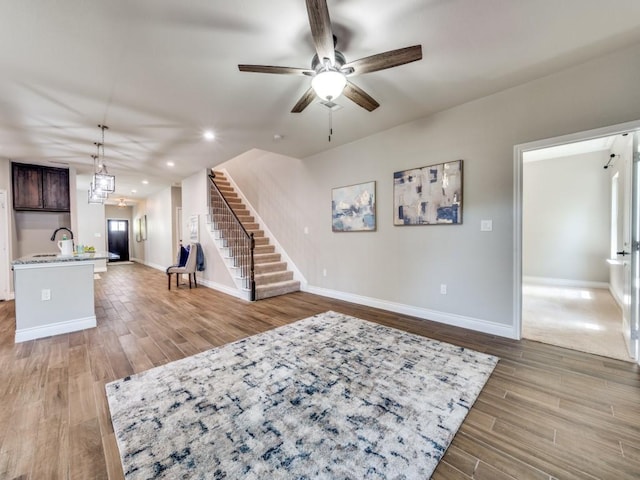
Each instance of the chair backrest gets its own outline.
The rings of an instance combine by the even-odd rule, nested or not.
[[[197,246],[195,243],[191,243],[189,248],[189,252],[185,266],[184,265],[185,272],[189,273],[193,273],[196,271],[197,257]]]

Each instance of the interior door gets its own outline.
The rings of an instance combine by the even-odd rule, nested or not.
[[[639,190],[640,186],[640,170],[639,166],[640,158],[638,139],[639,132],[637,131],[632,133],[633,137],[632,146],[631,176],[632,180],[631,231],[631,249],[629,274],[625,280],[625,284],[628,283],[628,289],[630,294],[629,329],[629,350],[630,354],[636,361],[640,360],[639,352],[640,354],[638,335],[640,324],[640,194]]]
[[[129,229],[128,220],[118,219],[107,219],[108,235],[108,251],[119,255],[120,257],[119,261],[129,261]]]

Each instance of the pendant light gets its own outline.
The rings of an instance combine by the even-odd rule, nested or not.
[[[93,181],[90,183],[90,187],[88,191],[88,204],[104,204],[105,199],[108,197],[108,192],[105,191],[96,186]],[[95,173],[97,169],[97,155],[91,155],[93,162],[93,169]]]
[[[97,146],[98,156],[100,156],[100,150],[102,147],[102,152],[101,161],[98,162],[98,170],[94,172],[93,181],[94,188],[109,193],[113,193],[115,190],[115,176],[108,173],[105,161],[104,152],[104,133],[108,126],[104,125],[98,125],[102,132],[102,143],[95,142],[93,143]]]

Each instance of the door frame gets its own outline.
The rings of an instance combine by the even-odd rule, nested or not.
[[[523,156],[525,152],[571,143],[627,133],[640,130],[640,120],[633,121],[585,131],[514,145],[514,215],[513,250],[514,254],[513,261],[514,268],[513,275],[513,296],[514,300],[513,307],[514,327],[515,339],[522,340],[522,258],[523,252],[522,243],[523,213]],[[640,357],[635,359],[640,363]]]
[[[131,226],[132,222],[130,218],[116,217],[110,217],[106,219],[106,233],[107,231],[106,246],[107,250],[108,250],[110,230],[109,229],[109,221],[127,221],[127,239],[128,253],[129,261],[131,261],[132,238],[132,230]]]
[[[0,190],[0,205],[3,204],[3,208],[0,208],[0,213],[3,217],[0,222],[0,223],[4,224],[4,230],[0,230],[0,234],[3,238],[0,238],[0,247],[3,243],[5,248],[4,252],[0,248],[0,276],[2,277],[2,281],[0,284],[3,288],[0,292],[0,300],[8,300],[12,299],[11,290],[10,265],[10,240],[9,235],[10,229],[8,192],[5,190]]]

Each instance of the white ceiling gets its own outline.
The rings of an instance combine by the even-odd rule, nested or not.
[[[588,140],[553,146],[525,152],[523,154],[523,163],[553,159],[596,152],[610,152],[617,136],[607,136]]]
[[[334,137],[327,142],[328,111],[314,103],[301,114],[288,113],[310,84],[305,77],[238,72],[237,63],[308,67],[314,54],[304,0],[242,0],[237,2],[218,0],[0,0],[0,156],[22,162],[76,166],[81,188],[87,187],[96,141],[100,141],[99,123],[109,125],[105,138],[106,165],[117,177],[116,197],[141,198],[206,167],[213,166],[255,147],[297,157],[303,157],[504,89],[640,42],[640,3],[636,0],[409,0],[327,0],[334,31],[347,61],[415,44],[423,46],[423,61],[351,78],[382,105],[371,114],[342,97],[337,102],[345,107],[333,114]],[[208,143],[201,138],[205,128],[215,131],[216,140]],[[284,137],[274,142],[275,133]]]

